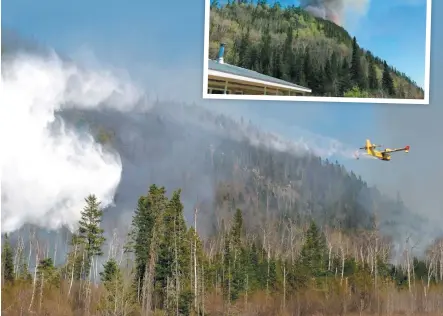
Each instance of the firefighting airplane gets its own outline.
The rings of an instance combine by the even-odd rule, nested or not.
[[[391,159],[391,153],[396,152],[404,151],[406,153],[410,152],[409,151],[410,147],[409,145],[404,147],[405,148],[391,149],[387,148],[381,151],[374,149],[382,146],[380,145],[371,144],[371,142],[368,138],[366,141],[366,145],[358,149],[362,150],[366,150],[366,155],[373,157],[380,160],[386,161],[390,161]],[[360,159],[357,153],[356,154],[356,159]]]

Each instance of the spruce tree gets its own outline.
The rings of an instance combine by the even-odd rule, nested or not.
[[[365,88],[364,86],[363,73],[363,72],[360,59],[360,49],[356,41],[356,37],[353,37],[352,48],[352,55],[350,71],[351,79],[353,85],[359,87],[361,90]]]
[[[132,220],[132,229],[129,235],[130,241],[127,247],[127,251],[133,252],[135,256],[135,277],[134,290],[143,310],[145,311],[151,308],[152,290],[156,266],[156,261],[158,257],[159,246],[161,243],[161,237],[164,231],[163,217],[168,201],[165,195],[166,192],[164,187],[158,187],[155,185],[150,185],[148,196],[143,196],[139,198],[138,205]]]
[[[178,190],[173,193],[164,213],[163,219],[164,233],[160,239],[157,264],[156,269],[156,280],[163,289],[166,289],[168,280],[173,280],[177,298],[180,294],[180,283],[184,288],[183,276],[189,275],[190,258],[189,245],[190,240],[187,235],[187,230],[183,212],[183,205],[180,199],[181,190]]]
[[[395,92],[394,83],[391,75],[390,70],[388,66],[386,61],[384,61],[383,66],[384,67],[382,79],[382,86],[384,91],[391,97],[395,96]]]
[[[42,289],[48,287],[53,287],[51,286],[59,287],[60,285],[60,277],[59,272],[55,267],[52,258],[46,258],[42,260],[41,260],[38,265],[37,277],[40,283],[39,285]]]
[[[100,203],[97,199],[95,195],[90,195],[85,199],[86,205],[81,214],[81,219],[79,222],[79,229],[78,240],[84,247],[85,254],[86,256],[84,273],[85,277],[89,277],[90,269],[93,257],[102,255],[103,253],[101,248],[105,241],[105,237],[103,236],[104,230],[100,226],[102,220],[103,212],[100,207]]]
[[[115,259],[111,258],[103,265],[103,270],[100,274],[100,278],[102,282],[104,288],[106,292],[102,297],[100,303],[99,309],[106,314],[113,315],[120,315],[119,310],[121,310],[124,304],[128,302],[127,298],[123,294],[124,290],[123,281],[123,277],[120,269]]]
[[[12,248],[10,242],[8,234],[4,234],[4,240],[2,258],[3,277],[5,281],[9,281],[10,282],[14,281],[14,261]]]
[[[317,226],[314,221],[311,221],[310,227],[308,229],[306,235],[306,239],[304,244],[301,250],[300,256],[302,265],[309,271],[311,275],[316,276],[320,275],[324,270],[324,265],[323,263],[325,251],[325,242],[323,237]]]
[[[139,300],[141,299],[141,291],[149,255],[148,251],[149,247],[151,230],[155,220],[153,214],[150,210],[150,205],[148,196],[141,196],[138,201],[137,207],[132,220],[132,229],[129,234],[129,242],[126,248],[127,251],[134,253],[135,267],[135,291]]]
[[[239,209],[237,209],[234,216],[233,224],[232,229],[232,234],[231,232],[233,242],[236,247],[240,247],[241,245],[241,238],[243,235],[243,222],[242,211]]]

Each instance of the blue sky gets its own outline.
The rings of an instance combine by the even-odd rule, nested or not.
[[[411,145],[411,151],[408,157],[400,155],[391,163],[372,161],[340,161],[369,181],[392,190],[398,190],[410,198],[412,204],[423,205],[423,199],[432,204],[421,211],[434,214],[435,205],[443,205],[439,172],[443,169],[443,149],[434,145],[441,142],[440,138],[443,133],[439,117],[443,117],[443,108],[439,103],[439,98],[443,97],[437,85],[442,79],[443,56],[436,52],[443,50],[441,32],[443,24],[438,15],[443,13],[443,2],[435,1],[433,7],[433,16],[431,90],[431,102],[430,106],[418,105],[395,105],[303,102],[229,101],[202,100],[203,42],[204,1],[158,1],[152,2],[137,0],[129,2],[110,0],[85,1],[79,0],[70,2],[53,0],[40,1],[28,0],[2,0],[2,27],[8,27],[53,47],[69,55],[78,54],[85,50],[92,50],[100,61],[127,68],[134,77],[143,82],[147,90],[164,98],[173,98],[195,103],[251,118],[265,129],[281,132],[287,137],[296,139],[300,137],[300,128],[318,135],[336,139],[353,147],[359,147],[367,137],[389,146]],[[403,69],[401,62],[411,69],[423,69],[423,54],[420,55],[420,47],[424,45],[424,32],[419,32],[425,22],[419,19],[424,9],[420,5],[398,8],[400,0],[380,1],[373,1],[374,6],[355,28],[355,34],[361,38],[361,46],[370,47],[377,54]],[[394,14],[395,18],[406,28],[402,32],[402,38],[391,44],[389,32],[381,32],[384,28],[381,23],[387,22],[387,13],[396,11],[409,15]],[[387,2],[392,2],[389,10],[380,6]],[[377,34],[383,38],[383,45],[376,41]],[[400,45],[401,55],[395,46]]]
[[[372,51],[375,55],[387,60],[389,64],[404,72],[420,86],[424,88],[425,50],[426,20],[426,0],[394,0],[386,1],[376,0],[371,2],[367,13],[356,21],[349,21],[348,31],[357,38],[361,46]]]

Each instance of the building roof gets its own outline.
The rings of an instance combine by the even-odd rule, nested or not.
[[[263,81],[269,83],[273,83],[278,85],[282,85],[295,90],[299,90],[307,92],[311,92],[311,89],[289,82],[269,76],[259,73],[255,71],[236,66],[229,64],[224,63],[220,63],[214,60],[208,59],[208,69],[215,71],[243,77],[251,79]]]

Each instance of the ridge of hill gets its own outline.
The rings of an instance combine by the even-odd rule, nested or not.
[[[120,213],[119,208],[130,209],[138,195],[144,192],[150,181],[164,184],[168,190],[181,188],[188,221],[192,221],[192,214],[187,214],[198,201],[206,211],[200,215],[201,233],[209,235],[218,230],[215,226],[221,219],[228,220],[237,207],[242,209],[248,229],[253,230],[270,222],[276,222],[283,218],[306,221],[314,218],[318,224],[354,231],[378,226],[382,232],[400,242],[404,239],[406,234],[422,234],[429,226],[424,218],[412,213],[403,203],[400,196],[395,199],[383,195],[377,188],[369,186],[361,177],[346,169],[343,165],[323,159],[305,150],[303,146],[262,130],[251,123],[229,117],[198,106],[189,106],[161,102],[153,107],[149,113],[127,115],[111,112],[73,112],[64,114],[72,122],[77,122],[80,116],[100,142],[108,144],[120,153],[123,163],[123,179],[117,194],[116,213]]]
[[[315,17],[300,7],[290,6],[282,8],[277,2],[272,6],[260,2],[256,4],[244,3],[239,4],[235,2],[221,6],[215,2],[211,5],[210,22],[210,40],[208,56],[212,59],[216,57],[220,42],[226,43],[225,62],[311,88],[313,96],[419,99],[424,99],[424,91],[404,73],[396,69],[370,51],[360,47],[356,38],[352,38],[346,30],[330,21]]]
[[[183,188],[182,198],[187,209],[192,209],[198,198],[209,212],[202,216],[208,228],[206,233],[210,234],[219,218],[228,217],[235,205],[241,207],[252,226],[262,225],[267,220],[276,220],[284,216],[314,218],[322,225],[339,225],[351,230],[372,227],[376,213],[381,230],[400,242],[405,234],[435,234],[427,228],[431,227],[427,220],[409,211],[400,198],[394,199],[386,197],[375,188],[370,187],[358,176],[346,170],[342,165],[322,159],[306,148],[306,144],[286,139],[265,131],[246,120],[236,120],[225,115],[196,106],[164,102],[159,102],[148,113],[118,113],[111,111],[64,111],[61,115],[78,128],[89,128],[100,142],[107,143],[121,155],[124,167],[121,184],[117,192],[116,205],[110,216],[135,207],[134,202],[153,183],[160,183],[170,189]],[[2,46],[2,57],[24,49],[38,53],[47,52],[40,45],[21,39],[16,33],[11,33],[7,45]],[[189,221],[193,214],[186,214]]]

